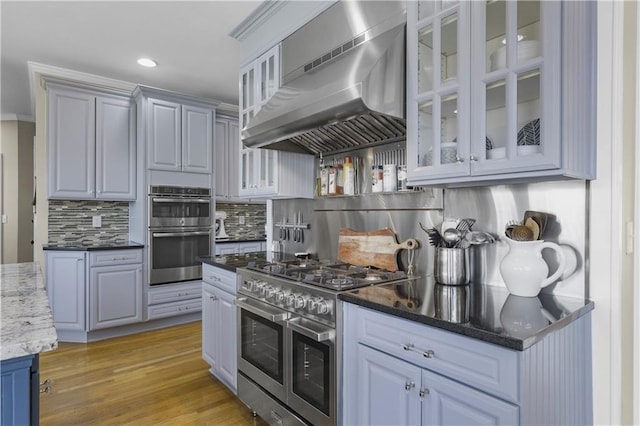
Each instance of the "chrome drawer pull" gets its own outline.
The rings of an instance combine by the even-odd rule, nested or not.
[[[428,350],[422,353],[425,358],[433,358],[435,354],[433,350]]]
[[[412,350],[414,348],[414,344],[410,343],[406,344],[402,344],[403,350],[408,351]]]
[[[409,391],[413,388],[415,387],[415,383],[411,381],[407,381],[405,384],[405,391]]]
[[[419,395],[420,398],[424,398],[424,396],[429,394],[430,392],[428,388],[424,388],[420,390]]]

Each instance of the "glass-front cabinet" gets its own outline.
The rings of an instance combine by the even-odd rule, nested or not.
[[[559,175],[583,178],[595,178],[595,127],[589,124],[588,118],[593,116],[595,43],[589,34],[595,27],[595,9],[586,2],[566,2],[533,0],[441,1],[407,2],[407,141],[409,181],[414,184],[445,183]],[[563,32],[563,27],[570,25],[572,32]],[[574,122],[583,118],[582,129]]]
[[[280,85],[280,75],[279,44],[241,70],[240,75],[240,129],[244,128],[261,108],[273,95]],[[241,161],[240,168],[240,187],[239,196],[253,196],[276,194],[276,170],[278,163],[278,152],[271,150],[241,148],[240,157]]]

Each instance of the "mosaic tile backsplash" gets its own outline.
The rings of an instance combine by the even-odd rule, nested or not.
[[[115,243],[129,240],[129,206],[128,202],[98,201],[50,200],[48,218],[48,244],[91,243]],[[92,226],[92,216],[102,215],[102,225],[99,229]]]
[[[246,204],[224,203],[216,202],[216,211],[223,211],[227,213],[227,218],[225,221],[225,230],[231,239],[244,239],[261,238],[265,236],[266,213],[266,208],[265,204]],[[239,223],[239,216],[245,216],[245,221],[244,225]]]

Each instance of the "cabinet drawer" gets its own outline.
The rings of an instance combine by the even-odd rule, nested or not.
[[[518,364],[517,352],[411,321],[366,309],[349,305],[349,308],[354,308],[355,320],[358,341],[372,347],[410,362],[507,400],[515,402],[519,401],[517,372]]]
[[[90,253],[90,267],[128,264],[142,263],[142,249],[130,249],[127,250],[99,251]]]
[[[201,299],[194,299],[185,301],[168,303],[151,306],[148,307],[148,319],[151,320],[166,317],[188,314],[195,312],[200,312],[202,307]]]
[[[237,281],[237,277],[235,273],[224,269],[215,267],[207,264],[203,264],[202,274],[203,272],[203,280],[207,283],[215,286],[232,294],[236,295]]]
[[[195,283],[185,284],[172,284],[160,287],[171,287],[169,288],[152,288],[148,290],[147,296],[147,305],[154,305],[162,303],[175,302],[197,298],[201,298],[201,292],[202,290],[201,281],[196,281]]]

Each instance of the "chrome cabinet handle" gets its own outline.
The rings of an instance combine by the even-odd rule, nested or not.
[[[413,388],[415,387],[415,383],[412,381],[407,381],[405,384],[405,391],[409,391]]]
[[[456,162],[459,163],[463,163],[464,161],[464,160],[460,155],[456,155]]]
[[[428,388],[424,388],[420,390],[419,395],[420,398],[424,398],[424,396],[430,394],[430,392]]]
[[[402,344],[403,350],[408,351],[412,350],[414,348],[414,344],[410,343],[406,344]]]
[[[214,301],[218,300],[218,297],[214,295],[212,295],[211,294],[210,299]]]
[[[435,355],[433,350],[428,350],[422,353],[425,358],[433,358],[434,356]]]
[[[471,154],[470,159],[470,161],[475,162],[479,161],[478,160],[478,158],[473,154]]]

